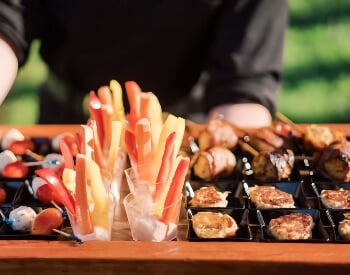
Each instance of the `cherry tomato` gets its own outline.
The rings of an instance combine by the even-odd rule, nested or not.
[[[13,162],[6,165],[3,170],[2,172],[2,176],[8,178],[23,178],[27,176],[29,172],[29,170],[28,166],[24,165],[25,164],[21,161],[19,160],[14,162]]]
[[[19,155],[23,155],[25,154],[27,150],[32,151],[34,151],[35,147],[35,145],[33,141],[28,139],[26,140],[21,140],[12,142],[9,147],[8,150],[12,151],[14,154]]]
[[[39,201],[47,205],[51,204],[51,201],[55,201],[54,202],[59,205],[63,205],[61,200],[57,193],[52,190],[48,184],[49,183],[46,183],[42,185],[37,189],[36,195]]]
[[[59,229],[61,226],[63,222],[63,218],[61,213],[58,209],[54,208],[48,208],[38,213],[38,214],[35,218],[32,224],[31,229],[31,234],[47,235],[53,233],[52,230],[55,229]]]

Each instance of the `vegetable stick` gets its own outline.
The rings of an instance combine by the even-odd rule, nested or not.
[[[111,133],[111,143],[109,149],[109,153],[107,165],[107,174],[108,174],[112,177],[114,174],[114,168],[115,164],[118,154],[118,152],[120,148],[120,144],[122,133],[123,126],[121,121],[114,121],[112,122]]]
[[[89,183],[91,195],[94,203],[93,209],[91,215],[92,223],[94,227],[101,227],[107,230],[109,230],[111,227],[109,216],[109,199],[108,194],[104,186],[102,179],[100,170],[98,164],[92,160],[86,159],[86,164],[88,168],[87,171],[87,179]]]
[[[93,131],[91,127],[87,125],[81,125],[81,131],[82,141],[81,154],[84,154],[86,157],[91,158],[92,158],[93,154],[94,139],[93,135]]]
[[[136,167],[136,166],[138,162],[137,156],[136,139],[135,135],[128,129],[125,129],[125,133],[124,137],[126,150],[130,160],[132,167]]]
[[[159,171],[161,164],[163,154],[167,137],[169,136],[171,132],[175,131],[176,133],[176,139],[174,149],[174,151],[175,157],[178,153],[182,142],[183,134],[184,136],[185,125],[185,121],[183,118],[177,117],[171,114],[169,114],[165,121],[161,132],[158,141],[157,147],[156,147],[154,159],[153,164],[155,167],[155,169]]]
[[[90,121],[89,119],[88,126],[92,129],[93,137],[93,158],[97,163],[99,165],[100,169],[103,169],[104,165],[104,158],[101,146],[100,141],[98,137],[98,133],[97,124],[95,120],[91,119]]]
[[[172,182],[173,177],[178,166],[180,162],[183,157],[181,156],[177,156],[175,160],[174,164],[171,168],[171,171],[168,178],[166,183],[164,184],[162,188],[162,192],[155,202],[154,210],[154,214],[160,218],[162,215],[164,208],[166,198]]]
[[[154,177],[152,170],[149,165],[152,163],[153,156],[152,145],[152,141],[150,123],[147,118],[142,118],[137,122],[136,127],[136,131],[135,138],[136,136],[137,155],[138,161],[137,165],[139,178],[146,181],[153,182],[152,180]]]
[[[60,150],[62,155],[63,155],[64,161],[64,167],[67,168],[74,169],[74,158],[72,153],[70,149],[64,139],[61,139],[59,143]]]
[[[150,121],[151,115],[151,98],[149,94],[147,93],[141,93],[140,96],[140,102],[139,119],[144,118],[148,118]]]
[[[151,92],[148,93],[151,99],[151,106],[152,114],[150,119],[152,130],[152,144],[157,144],[163,127],[163,118],[162,109],[157,97]]]
[[[176,134],[175,132],[174,132],[170,134],[166,140],[164,151],[162,159],[161,166],[158,173],[156,183],[158,183],[156,186],[155,199],[157,199],[160,195],[162,191],[163,185],[166,183],[170,173],[175,160],[174,149]]]
[[[76,176],[76,172],[74,169],[66,168],[63,171],[62,176],[62,180],[67,189],[72,193],[74,193],[75,189],[76,182],[75,181]]]
[[[113,116],[112,119],[114,120],[125,121],[125,113],[123,101],[123,95],[122,88],[120,84],[120,83],[115,80],[111,80],[109,86],[112,93]]]
[[[89,108],[90,115],[96,122],[97,123],[98,135],[100,140],[100,144],[104,144],[104,130],[103,121],[102,108],[102,104],[100,100],[94,91],[90,91],[89,98],[89,105],[88,110]]]
[[[76,180],[75,197],[76,217],[75,222],[76,220],[76,225],[79,229],[79,233],[84,235],[89,234],[94,232],[93,228],[89,208],[87,189],[87,165],[86,156],[82,154],[77,154],[76,159]]]
[[[125,83],[125,87],[127,96],[129,103],[130,109],[128,117],[129,122],[129,126],[133,132],[135,130],[136,124],[137,121],[140,116],[140,95],[142,91],[138,84],[134,81],[128,81],[126,82]]]
[[[101,144],[106,148],[109,148],[110,144],[111,132],[111,123],[113,115],[113,105],[111,92],[108,86],[102,86],[98,89],[97,93],[102,105],[102,117],[103,123],[105,141]]]
[[[170,222],[174,222],[177,217],[178,213],[178,208],[174,207],[168,207],[175,204],[176,204],[181,197],[182,191],[188,170],[190,161],[189,157],[182,157],[176,169],[175,173],[171,182],[170,188],[168,192],[165,200],[163,213],[161,219],[164,223],[168,224]]]

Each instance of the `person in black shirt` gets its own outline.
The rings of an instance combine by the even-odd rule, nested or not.
[[[86,121],[82,106],[83,99],[90,90],[94,90],[114,79],[122,84],[130,79],[136,81],[144,91],[152,91],[157,95],[164,110],[187,118],[196,111],[208,114],[219,112],[228,120],[239,126],[258,127],[269,124],[276,109],[276,94],[282,81],[284,37],[288,19],[288,0],[176,0],[121,1],[109,0],[92,1],[72,0],[68,1],[50,0],[0,0],[0,103],[4,100],[16,76],[19,67],[25,64],[31,42],[38,38],[41,43],[40,54],[49,67],[49,77],[39,92],[40,98],[40,110],[39,123],[82,123]]]

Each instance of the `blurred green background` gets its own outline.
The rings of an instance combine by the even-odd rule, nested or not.
[[[290,20],[286,38],[284,62],[285,66],[284,81],[278,96],[279,111],[297,123],[325,123],[329,122],[350,123],[350,0],[290,0]],[[31,54],[27,63],[21,70],[13,88],[0,109],[0,124],[31,124],[35,123],[38,110],[36,93],[39,85],[46,79],[47,68],[40,58],[38,51],[39,43],[35,42],[32,47]]]

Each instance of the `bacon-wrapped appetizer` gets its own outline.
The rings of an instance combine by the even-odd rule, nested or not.
[[[335,142],[326,147],[321,153],[319,158],[316,162],[316,168],[319,173],[323,176],[331,180],[341,181],[346,182],[350,182],[350,142],[346,141],[340,142]]]
[[[208,121],[207,126],[203,131],[199,134],[198,139],[199,148],[202,150],[206,150],[211,147],[218,146],[222,146],[232,150],[236,147],[238,141],[238,137],[233,127],[230,123],[225,121],[219,117],[217,118],[213,118]]]
[[[211,180],[219,178],[223,178],[228,176],[232,174],[236,166],[236,158],[232,151],[222,146],[215,146],[205,151],[201,150],[195,153],[191,160],[191,167],[195,176],[201,179],[206,180]]]
[[[283,179],[288,179],[292,172],[294,164],[294,154],[292,150],[286,149],[287,150],[262,151],[257,154],[253,157],[252,164],[253,172],[256,179],[264,182],[269,181],[279,181]]]
[[[343,141],[345,140],[345,136],[342,132],[336,131],[331,130],[329,127],[314,124],[310,124],[312,125],[307,126],[305,132],[304,131],[303,144],[306,152],[308,153],[321,152],[329,145],[334,142],[339,141]]]

